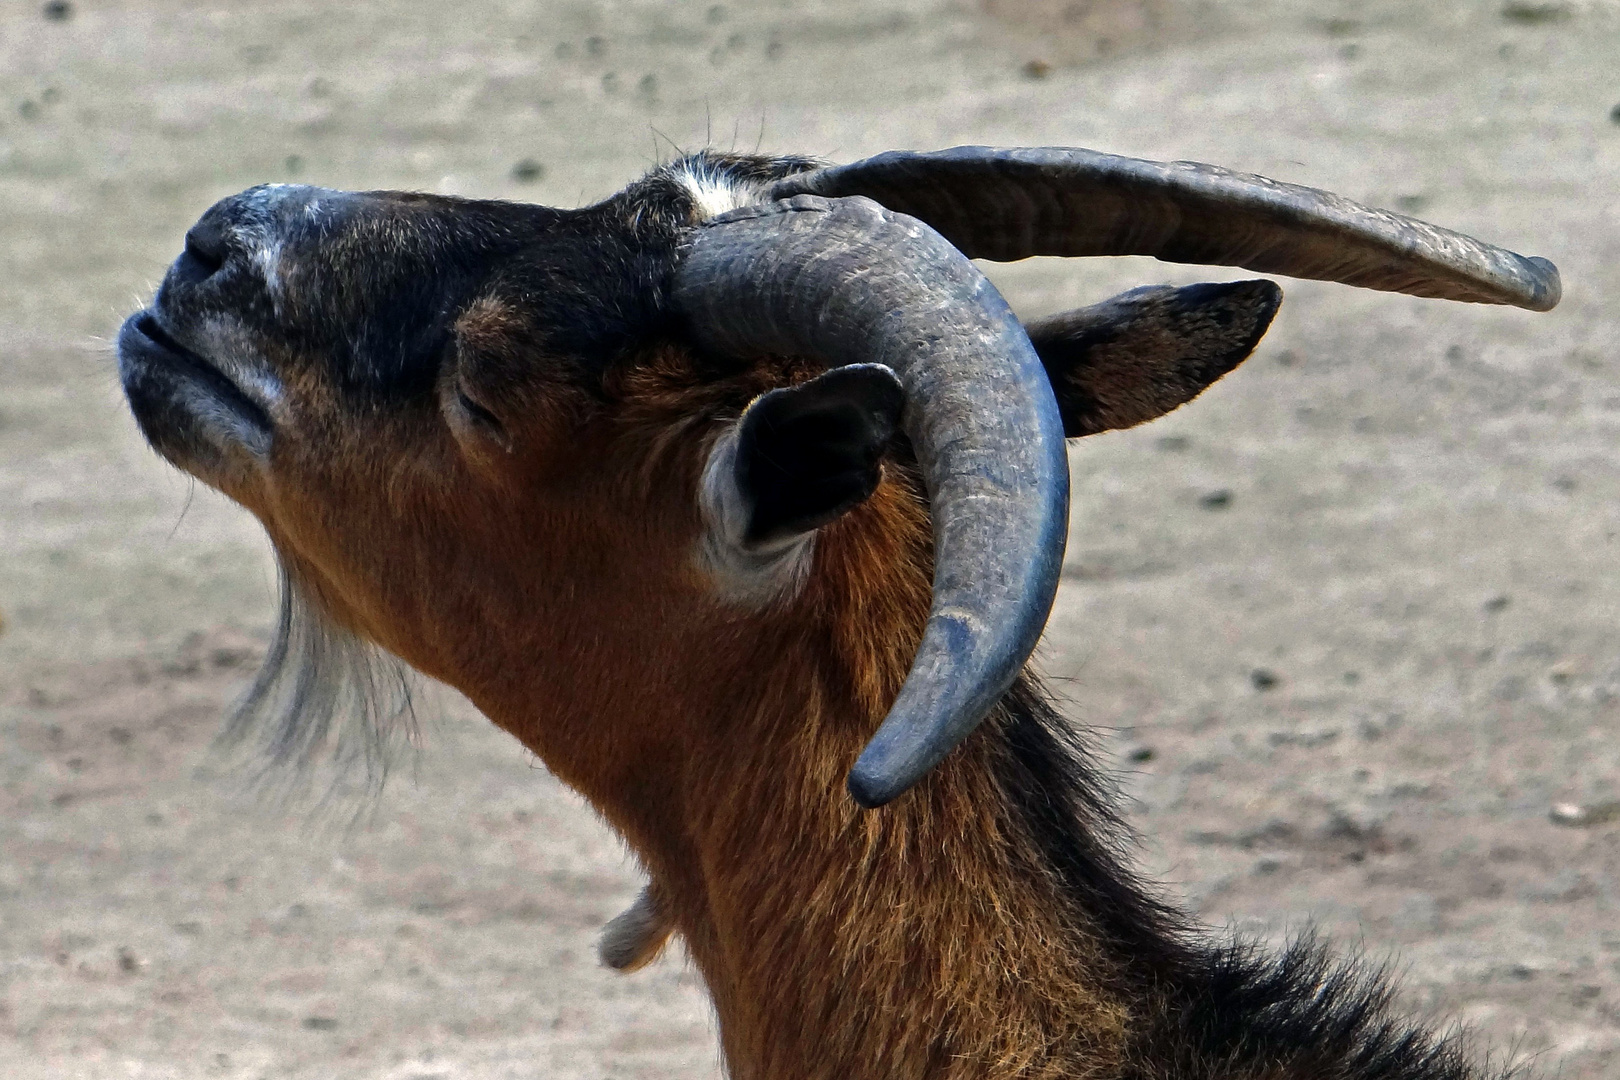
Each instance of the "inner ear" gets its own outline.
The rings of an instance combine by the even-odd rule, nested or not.
[[[1058,400],[1066,436],[1072,438],[1131,427],[1160,416],[1189,401],[1248,357],[1268,328],[1281,302],[1281,288],[1267,280],[1209,283],[1183,287],[1155,286],[1132,290],[1097,305],[1051,316],[1025,327],[1045,367]]]
[[[738,427],[734,476],[748,515],[742,538],[745,544],[763,544],[810,531],[832,521],[872,495],[881,479],[881,461],[897,431],[904,393],[896,373],[884,365],[859,364],[833,369],[799,386],[770,391],[756,399],[745,412]]]

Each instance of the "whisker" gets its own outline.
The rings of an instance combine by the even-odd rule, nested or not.
[[[188,485],[186,499],[176,520],[168,535],[167,540],[172,541],[175,537],[188,512],[192,505],[196,491],[196,478],[188,476]]]

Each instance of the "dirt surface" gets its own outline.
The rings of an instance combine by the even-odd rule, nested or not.
[[[1071,556],[1042,659],[1122,777],[1147,867],[1211,921],[1275,939],[1309,925],[1398,966],[1412,1012],[1470,1025],[1483,1052],[1568,1080],[1620,1076],[1620,813],[1620,545],[1620,337],[1613,298],[1620,290],[1620,12],[1613,3],[1290,3],[992,4],[993,12],[928,2],[668,3],[121,3],[75,0],[65,9],[9,0],[0,10],[0,946],[0,1074],[11,1077],[715,1078],[716,1048],[700,986],[676,956],[629,978],[595,966],[593,933],[638,887],[632,866],[587,808],[448,691],[424,708],[424,752],[379,798],[277,811],[207,754],[221,711],[250,675],[269,631],[274,583],[265,543],[248,516],[176,475],[145,449],[120,403],[106,342],[177,251],[184,228],[214,199],[265,179],[431,189],[574,205],[606,194],[679,145],[814,152],[844,161],[892,147],[1059,143],[1218,162],[1400,208],[1560,263],[1568,298],[1551,316],[1458,306],[1297,282],[1257,356],[1192,406],[1153,426],[1077,444]],[[1033,316],[1141,283],[1232,276],[1125,260],[993,268],[1017,308]]]

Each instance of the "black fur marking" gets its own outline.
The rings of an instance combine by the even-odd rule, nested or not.
[[[1072,919],[1113,950],[1118,992],[1135,1005],[1129,1064],[1121,1080],[1508,1080],[1512,1073],[1472,1066],[1457,1036],[1439,1036],[1396,1018],[1388,973],[1351,959],[1336,959],[1308,936],[1275,956],[1241,940],[1221,940],[1148,892],[1124,863],[1131,839],[1083,739],[1057,712],[1043,689],[1026,673],[1003,698],[1000,734],[1007,750],[1001,780],[1021,820],[1073,902]]]
[[[881,478],[881,461],[898,428],[905,394],[894,372],[880,365],[861,364],[837,368],[799,386],[774,390],[762,395],[746,410],[739,428],[736,463],[737,484],[752,510],[744,539],[757,543],[808,532],[838,517],[873,494]]]

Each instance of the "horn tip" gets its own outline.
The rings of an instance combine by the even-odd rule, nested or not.
[[[858,805],[867,810],[878,809],[904,792],[909,785],[897,786],[892,777],[885,776],[881,769],[868,765],[864,760],[858,761],[847,776],[847,788],[851,796]]]
[[[1560,274],[1555,264],[1542,257],[1532,256],[1525,259],[1537,272],[1535,303],[1525,305],[1534,311],[1550,311],[1562,300],[1562,286]]]

